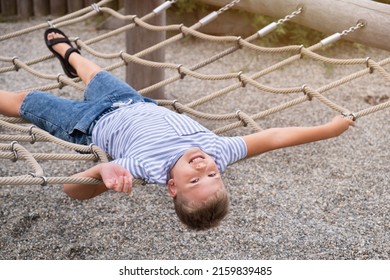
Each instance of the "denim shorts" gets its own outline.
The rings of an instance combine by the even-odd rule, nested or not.
[[[133,104],[139,102],[148,102],[157,103],[152,99],[141,96],[138,92],[129,85],[117,78],[107,71],[100,71],[94,77],[87,86],[84,93],[84,100],[71,100],[60,97],[41,91],[32,91],[27,95],[22,104],[20,110],[21,117],[42,129],[57,137],[66,141],[78,144],[90,144],[93,127],[102,116],[118,108],[113,103],[118,103]]]

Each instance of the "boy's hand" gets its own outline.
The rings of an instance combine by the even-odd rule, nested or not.
[[[132,185],[133,177],[128,170],[117,164],[113,163],[104,163],[100,165],[100,175],[104,183],[107,188],[119,192],[131,193],[132,189]]]
[[[350,118],[339,115],[335,117],[334,117],[330,123],[332,131],[333,132],[335,136],[337,136],[341,134],[347,130],[350,126],[354,126],[355,124],[355,122]]]

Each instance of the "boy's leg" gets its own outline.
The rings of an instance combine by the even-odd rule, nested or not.
[[[22,92],[18,93],[1,90],[0,91],[0,114],[10,117],[20,117],[19,110],[24,99],[27,94],[27,92]]]
[[[87,86],[91,80],[96,74],[102,70],[100,66],[89,60],[85,58],[78,53],[73,51],[70,55],[68,60],[84,83]],[[52,46],[55,51],[59,53],[63,58],[66,52],[70,47],[67,43],[59,43]],[[63,35],[58,33],[52,32],[47,35],[47,39],[50,40],[63,37]]]
[[[20,117],[19,111],[25,97],[29,93],[23,92],[18,93],[0,90],[0,114],[10,117]],[[83,57],[79,53],[73,52],[69,57],[69,63],[76,69],[77,73],[86,86],[95,75],[95,74],[102,70],[101,67],[94,63]],[[53,49],[57,51],[60,55],[64,56],[66,51],[70,46],[65,43],[58,43],[53,46]],[[49,40],[60,37],[64,37],[60,34],[52,32],[47,35]]]

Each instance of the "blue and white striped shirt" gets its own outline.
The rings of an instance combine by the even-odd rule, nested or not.
[[[192,119],[188,117],[152,103],[141,102],[122,107],[104,116],[97,122],[92,135],[92,141],[110,155],[114,162],[128,169],[135,178],[143,179],[148,183],[167,184],[169,172],[179,158],[189,149],[193,147],[198,147],[213,158],[221,174],[227,166],[245,157],[247,153],[247,149],[245,143],[241,137],[222,137],[216,135]]]

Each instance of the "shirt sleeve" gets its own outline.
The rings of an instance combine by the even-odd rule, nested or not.
[[[227,166],[232,164],[246,157],[247,153],[247,149],[246,145],[244,141],[241,137],[220,137],[221,142],[219,146],[219,150],[217,160],[217,164],[221,172],[225,170]]]
[[[148,176],[145,169],[140,162],[135,159],[131,158],[119,158],[112,161],[112,162],[116,163],[127,169],[131,174],[134,178],[141,179],[148,181]]]
[[[151,169],[149,168],[142,163],[136,159],[132,158],[119,158],[112,161],[113,162],[118,164],[125,168],[131,173],[134,178],[143,180],[147,183],[150,184],[154,184],[165,185],[166,183],[166,178],[167,178],[165,174],[159,174],[162,176],[152,176],[150,172],[147,171]]]

